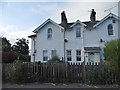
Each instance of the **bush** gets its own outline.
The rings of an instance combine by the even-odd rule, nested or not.
[[[24,55],[19,53],[16,55],[20,58],[18,59],[21,60],[23,62],[30,62],[30,56],[28,55]]]
[[[20,80],[22,75],[22,70],[20,62],[16,62],[16,63],[9,64],[11,63],[7,64],[3,64],[3,73],[5,76],[5,81],[7,82],[18,83],[22,80]]]
[[[104,50],[105,52],[105,57],[106,61],[110,63],[112,66],[114,71],[117,72],[118,72],[119,66],[118,62],[119,63],[118,55],[119,57],[120,49],[119,51],[118,45],[120,44],[120,40],[113,40],[111,41],[107,43],[106,42],[106,46]]]
[[[55,56],[53,57],[49,60],[48,59],[47,64],[56,63],[62,63],[62,60],[61,62],[58,56]]]
[[[2,63],[10,63],[15,62],[13,61],[17,59],[17,53],[13,52],[14,51],[10,51],[8,52],[0,52],[1,54],[0,55],[2,55]]]
[[[33,64],[29,64],[28,66],[28,63],[23,63],[20,61],[16,60],[14,63],[4,64],[3,65],[3,73],[1,74],[5,75],[3,77],[3,82],[19,83],[27,83],[35,81],[34,80],[33,74],[32,70]]]
[[[13,51],[8,51],[10,52],[0,52],[0,57],[3,57],[2,58],[2,63],[12,63],[16,60],[18,59],[19,56],[19,60],[21,60],[23,62],[30,62],[30,56],[29,55],[25,55],[17,53]],[[1,55],[2,55],[3,56],[1,56]]]

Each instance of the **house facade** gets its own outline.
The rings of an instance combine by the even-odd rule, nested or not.
[[[37,61],[46,62],[54,56],[58,56],[59,57],[61,61],[73,63],[80,63],[84,61],[87,63],[88,62],[92,62],[94,63],[99,62],[102,60],[104,60],[104,51],[105,43],[109,41],[114,39],[118,39],[118,23],[120,22],[120,18],[117,16],[111,13],[102,19],[100,21],[96,20],[96,13],[93,8],[90,17],[90,21],[84,22],[80,22],[82,21],[78,20],[75,22],[69,23],[67,20],[67,18],[64,11],[61,13],[61,23],[59,24],[50,19],[48,19],[42,24],[33,31],[36,34],[28,36],[32,40],[31,47],[31,60],[32,62]]]

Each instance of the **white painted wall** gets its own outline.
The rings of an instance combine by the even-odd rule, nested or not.
[[[68,41],[65,45],[65,51],[69,49],[71,50],[72,54],[72,61],[68,61],[70,62],[74,62],[75,63],[80,61],[76,61],[76,50],[79,49],[83,52],[81,52],[82,59],[81,63],[84,59],[84,56],[88,55],[87,54],[86,52],[85,55],[84,54],[84,47],[102,47],[103,49],[104,45],[107,41],[109,41],[113,39],[117,39],[118,37],[118,20],[115,21],[117,22],[113,24],[114,30],[114,35],[112,36],[108,36],[107,25],[113,22],[112,21],[111,19],[108,19],[102,23],[94,29],[90,31],[91,30],[86,30],[84,27],[84,26],[78,24],[73,27],[71,31],[66,31],[65,33],[65,37]],[[43,50],[48,50],[48,54],[49,60],[51,57],[51,50],[57,50],[57,54],[61,60],[62,57],[64,57],[64,32],[62,32],[61,28],[51,23],[47,23],[43,28],[41,28],[37,34],[36,42],[36,46],[35,46],[37,51],[36,56],[36,61],[40,61],[43,62]],[[48,28],[52,28],[53,32],[53,34],[52,39],[48,40],[47,37],[47,32]],[[76,32],[75,28],[77,27],[81,27],[81,37],[77,38],[76,37]],[[100,55],[99,53],[95,53],[95,62],[99,62],[100,60]],[[33,39],[32,41],[31,60],[33,60],[33,58],[32,54],[34,50],[33,49],[34,45],[33,47]],[[105,42],[105,43],[101,43],[100,40],[101,37]],[[85,60],[87,61],[87,57]]]
[[[84,33],[84,43],[85,47],[99,47],[104,48],[105,47],[105,43],[107,43],[109,41],[116,39],[118,39],[118,20],[114,19],[116,20],[116,23],[113,23],[112,20],[113,19],[108,19],[106,20],[94,29],[90,31],[91,30],[85,30]],[[107,28],[108,24],[114,24],[113,25],[114,30],[113,28],[114,32],[113,30],[114,35],[109,36],[108,33],[108,32]],[[100,40],[101,39],[102,39],[106,42],[101,43]],[[97,61],[100,61],[100,58],[99,57],[95,57],[99,60]],[[103,52],[99,52],[103,54],[105,53]],[[102,54],[102,58],[105,58],[103,56]]]
[[[36,60],[36,53],[35,56],[33,56],[35,50],[37,50],[36,45],[34,49],[34,42],[36,42],[36,37],[32,37],[31,40],[31,54],[30,52],[31,58],[31,62],[34,62],[34,57],[35,57]]]
[[[101,38],[106,42],[107,42],[114,39],[118,39],[118,20],[116,20],[116,23],[113,23],[112,20],[113,19],[108,19],[105,21],[96,28],[95,30],[98,31],[99,34],[98,35],[99,38]],[[108,24],[113,24],[113,30],[114,35],[110,35],[109,37],[107,28]]]
[[[63,32],[60,30],[62,29],[57,26],[52,24],[53,23],[49,23],[47,24],[40,30],[39,31],[37,34],[37,37],[36,46],[37,44],[36,49],[37,47],[36,61],[42,61],[43,63],[43,52],[42,54],[43,50],[48,50],[48,57],[50,60],[51,56],[51,50],[57,50],[57,54],[61,59],[64,53],[63,52],[63,43],[64,41],[63,36]],[[48,41],[47,36],[47,32],[48,28],[52,28],[53,32],[52,39],[49,39]]]
[[[71,62],[78,63],[79,62],[83,62],[84,59],[83,58],[84,54],[83,56],[83,43],[82,45],[83,34],[84,26],[83,26],[79,24],[75,25],[71,30],[72,31],[66,31],[65,36],[65,37],[68,41],[65,45],[65,49],[68,50],[70,49],[72,53],[72,61],[68,61]],[[81,56],[82,60],[80,61],[76,61],[76,51],[77,49],[81,50],[81,55],[82,57]],[[81,37],[76,37],[76,27],[80,27],[81,29]]]

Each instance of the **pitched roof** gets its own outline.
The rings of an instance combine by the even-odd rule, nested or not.
[[[44,23],[37,27],[33,32],[36,33],[37,32],[48,23],[50,22],[59,27],[62,29],[65,29],[63,27],[52,20],[51,19],[47,19]]]
[[[78,20],[75,22],[73,22],[67,23],[65,27],[66,29],[70,29],[75,25],[79,23],[85,26],[86,28],[91,29],[92,29],[104,22],[104,21],[110,17],[113,17],[119,20],[120,20],[120,17],[117,16],[112,13],[109,14],[101,20],[99,22],[98,20],[94,22],[89,21],[83,22],[82,22]],[[64,28],[61,24],[57,24],[57,23],[50,19],[47,19],[47,20],[33,31],[35,34],[37,32],[44,26],[48,23],[50,22],[59,27],[63,29],[64,29]]]
[[[70,26],[71,27],[72,27],[79,23],[80,24],[84,26],[85,26],[87,25],[81,22],[82,21],[77,20],[75,23]]]
[[[85,27],[89,29],[93,28],[93,26],[99,22],[101,21],[92,22],[90,21],[85,21],[87,22],[82,22],[80,23],[84,24]],[[79,22],[69,22],[71,23],[67,23],[67,29],[69,29],[74,25],[78,23]],[[60,23],[59,25],[61,25]]]
[[[82,22],[87,25],[86,28],[91,29],[92,29],[94,25],[100,22],[101,21],[90,22],[92,21],[85,21],[87,22]]]
[[[93,28],[97,27],[99,25],[109,18],[115,18],[120,21],[120,17],[119,17],[112,13],[109,14],[101,20],[99,21],[101,22],[99,22],[93,26]]]

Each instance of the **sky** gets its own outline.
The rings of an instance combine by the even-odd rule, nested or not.
[[[58,23],[60,23],[61,19],[61,15],[60,17],[62,11],[65,11],[68,21],[69,22],[74,22],[78,20],[83,21],[89,21],[90,14],[90,10],[94,8],[97,14],[96,15],[97,20],[101,20],[103,18],[111,12],[117,15],[118,15],[118,2],[119,0],[102,0],[98,2],[99,1],[93,0],[89,0],[89,2],[86,0],[81,0],[80,2],[77,0],[66,0],[66,2],[65,2],[62,0],[52,0],[54,1],[46,0],[42,1],[34,0],[16,0],[18,1],[12,0],[1,0],[0,5],[0,37],[7,37],[8,40],[10,40],[10,43],[14,44],[17,38],[25,38],[29,40],[30,42],[30,40],[28,37],[29,35],[34,34],[32,31],[49,18]],[[108,8],[109,9],[112,8],[109,12]],[[103,11],[108,10],[105,12]],[[29,45],[30,47],[30,44]]]

